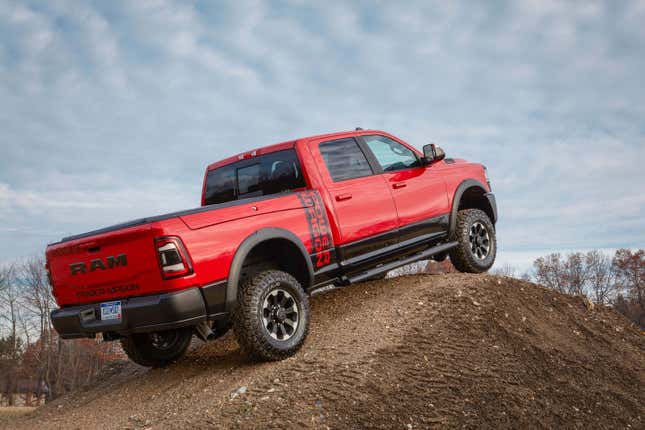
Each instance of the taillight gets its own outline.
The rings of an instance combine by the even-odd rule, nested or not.
[[[157,251],[158,261],[163,278],[168,279],[190,275],[193,271],[192,264],[184,246],[179,237],[169,236],[154,239]]]

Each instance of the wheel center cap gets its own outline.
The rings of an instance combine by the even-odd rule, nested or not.
[[[279,308],[281,309],[278,309],[275,315],[278,320],[280,321],[284,321],[286,318],[286,313],[284,309],[283,308]]]

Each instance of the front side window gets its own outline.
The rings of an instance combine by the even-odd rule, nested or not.
[[[295,150],[289,149],[255,157],[237,162],[209,171],[207,176],[204,200],[204,205],[209,205],[247,198],[273,194],[306,187],[305,182]]]
[[[387,137],[379,135],[372,135],[370,136],[362,136],[365,142],[372,152],[384,171],[386,172],[418,167],[421,165],[419,160],[413,152],[403,145]]]
[[[328,170],[334,182],[372,175],[372,170],[365,156],[354,139],[348,138],[321,143],[319,147],[322,156]]]

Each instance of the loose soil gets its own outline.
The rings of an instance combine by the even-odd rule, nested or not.
[[[127,363],[112,367],[101,381],[87,389],[58,399],[25,416],[0,422],[0,428],[129,429],[328,428],[334,429],[499,428],[645,428],[645,337],[626,320],[609,308],[594,306],[580,298],[562,295],[524,281],[487,275],[452,274],[403,277],[355,285],[313,297],[310,335],[302,350],[292,358],[276,363],[249,363],[230,334],[217,341],[196,346],[183,360],[166,368],[149,370]]]

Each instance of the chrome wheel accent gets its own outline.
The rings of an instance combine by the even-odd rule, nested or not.
[[[472,224],[469,233],[469,240],[472,254],[479,260],[484,260],[489,254],[491,246],[490,237],[489,233],[486,227],[483,223],[477,221]]]
[[[264,326],[270,336],[276,340],[285,341],[291,338],[295,333],[298,327],[299,321],[299,310],[298,305],[291,294],[283,289],[279,288],[275,288],[268,293],[264,300],[262,311]]]

